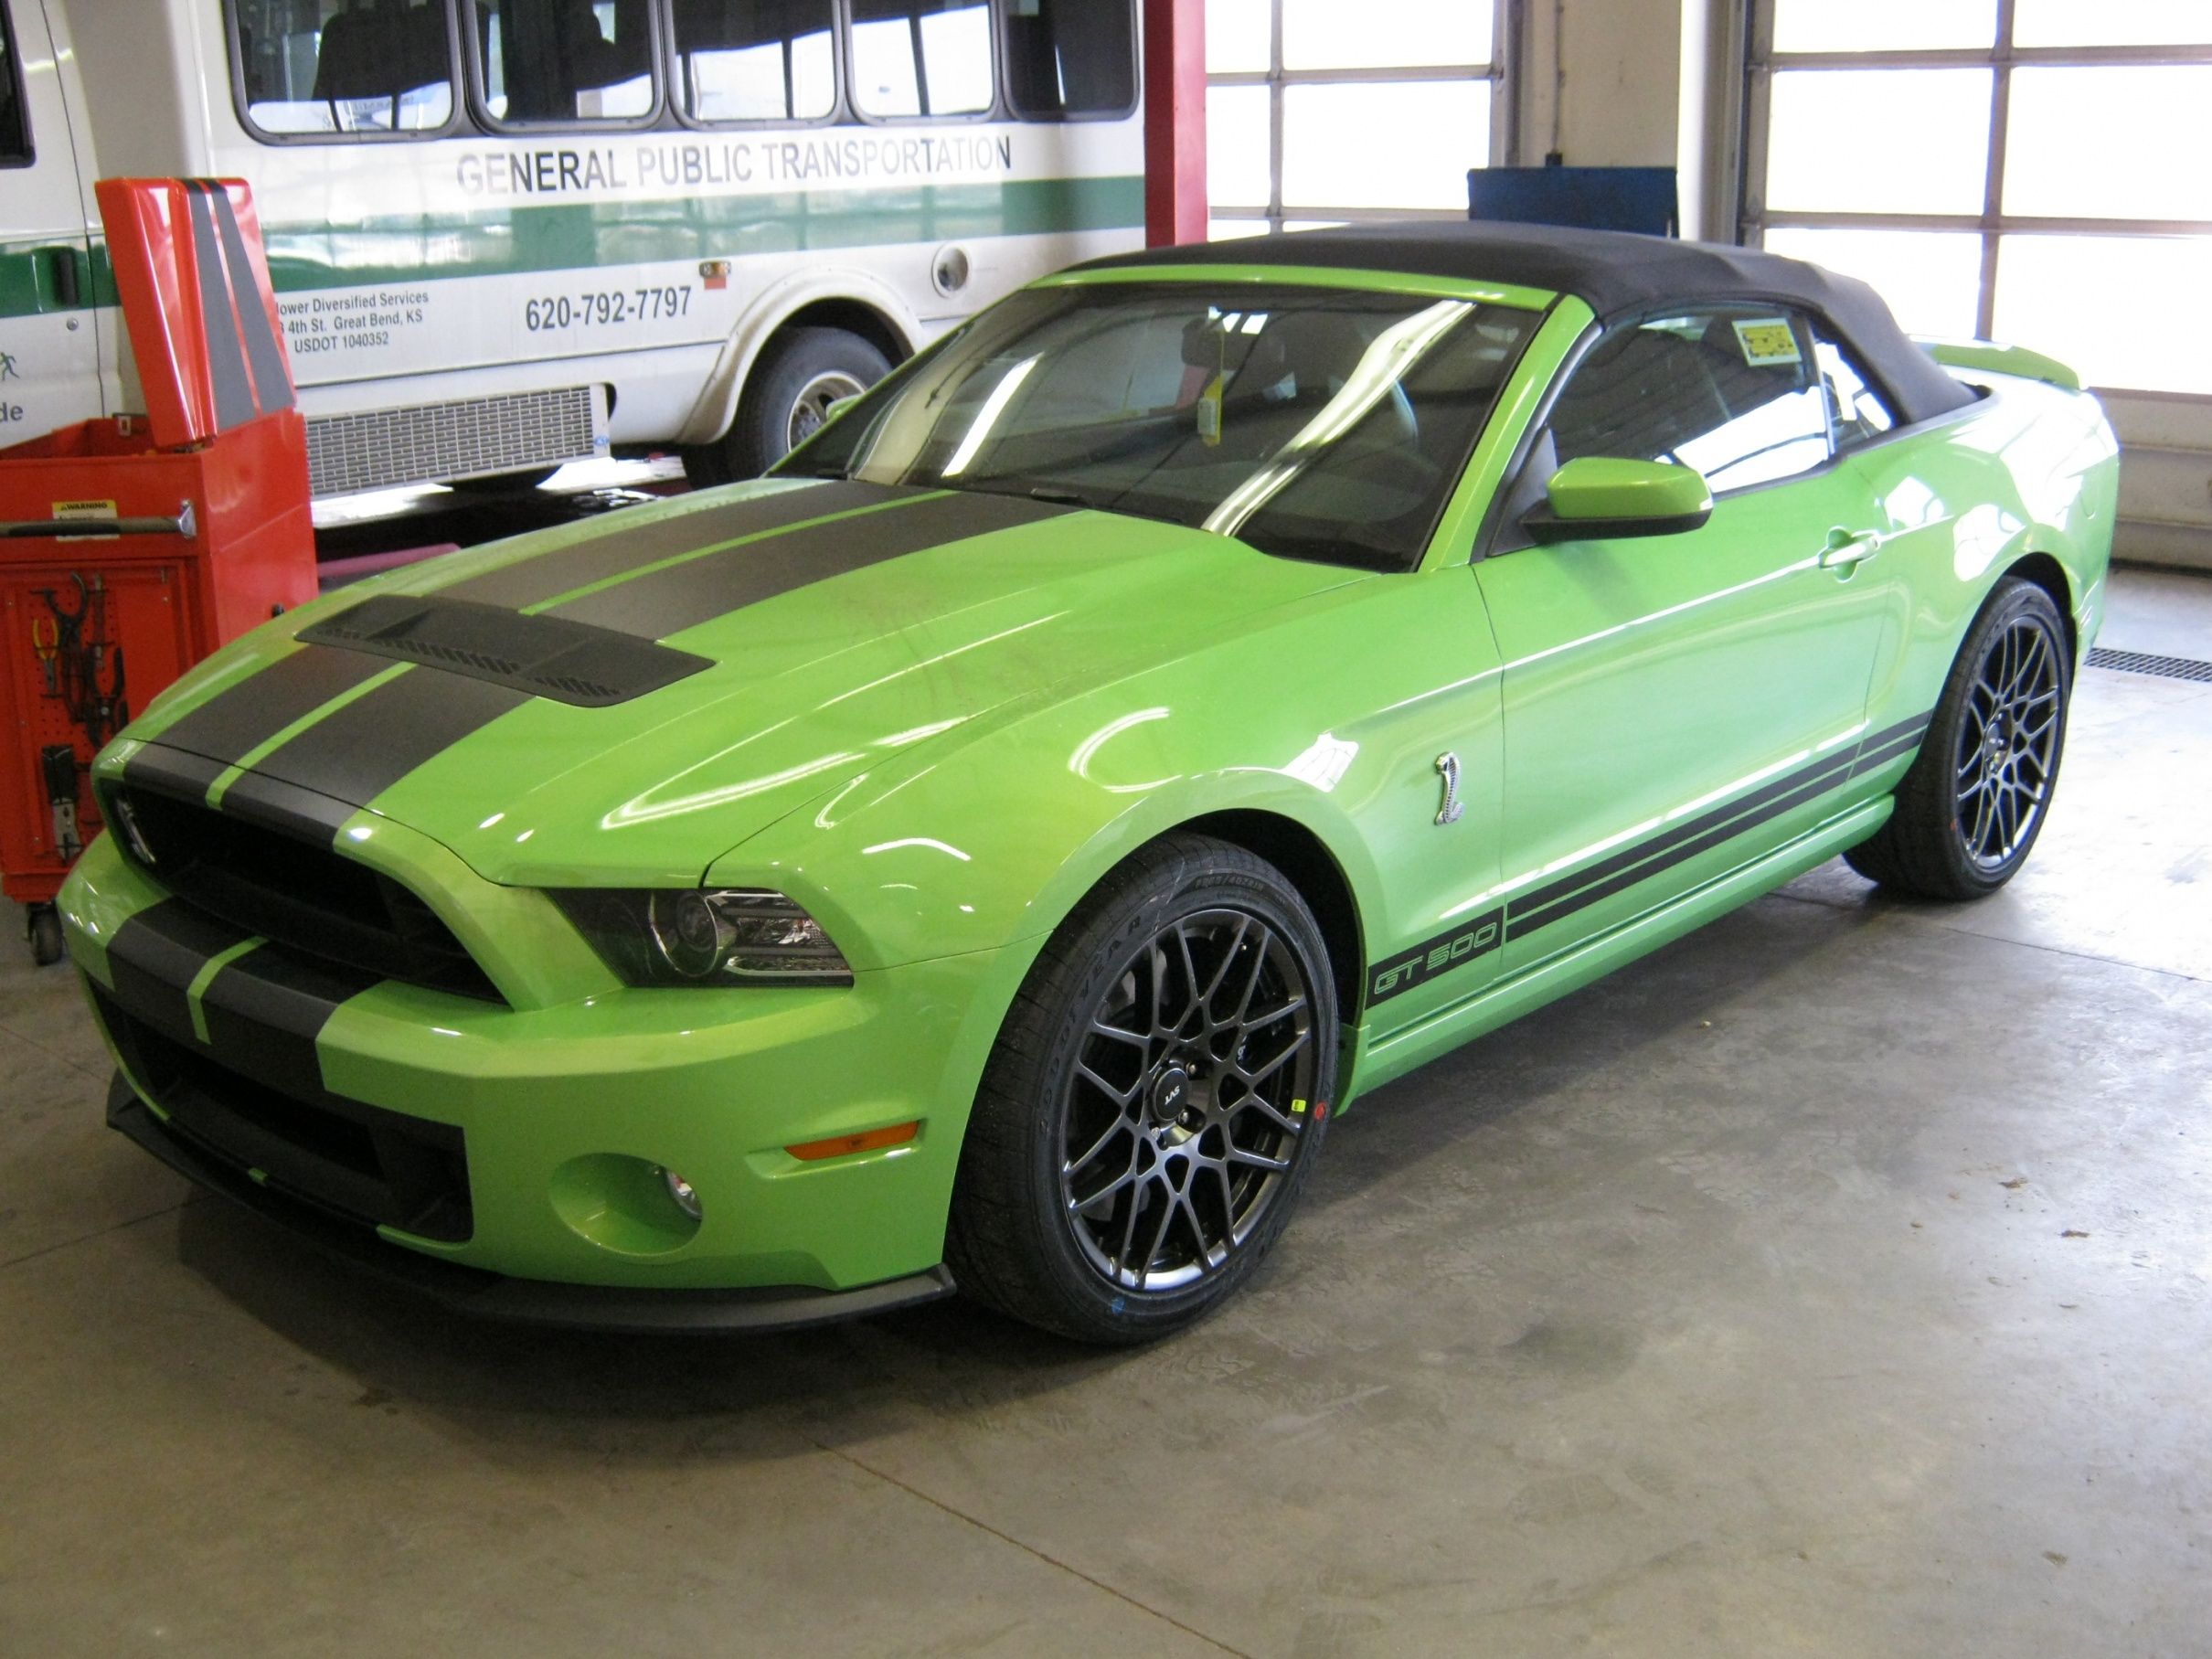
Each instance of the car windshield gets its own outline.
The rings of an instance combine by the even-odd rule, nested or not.
[[[1052,286],[1023,291],[984,313],[869,393],[781,465],[780,473],[1019,495],[1200,526],[1281,556],[1397,571],[1415,566],[1537,315],[1452,298],[1285,285],[1151,282]]]

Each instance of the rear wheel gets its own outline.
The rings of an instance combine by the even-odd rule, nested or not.
[[[888,372],[891,364],[873,344],[845,330],[829,327],[802,327],[786,330],[772,340],[752,369],[729,431],[718,442],[686,449],[684,458],[687,479],[701,487],[759,475],[820,428],[833,404],[865,391]]]
[[[1869,879],[1920,897],[1955,900],[1980,898],[2004,885],[2024,865],[2042,827],[2058,779],[2070,693],[2070,663],[2063,621],[2048,594],[2030,582],[2006,577],[1994,590],[1960,650],[1919,755],[1896,792],[1896,810],[1877,835],[1845,856],[1853,867]]]
[[[988,1064],[962,1152],[947,1255],[961,1287],[1015,1317],[1086,1341],[1123,1345],[1164,1335],[1203,1316],[1243,1281],[1280,1234],[1318,1152],[1335,1085],[1336,1008],[1324,945],[1309,909],[1281,872],[1243,850],[1208,837],[1177,834],[1155,843],[1111,875],[1049,941],[1016,1000]]]

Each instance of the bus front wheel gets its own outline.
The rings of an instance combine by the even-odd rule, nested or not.
[[[811,326],[788,329],[770,344],[750,376],[730,429],[718,441],[684,450],[686,473],[694,486],[706,486],[759,475],[820,428],[832,404],[864,391],[888,373],[891,365],[877,347],[856,335],[835,327]]]

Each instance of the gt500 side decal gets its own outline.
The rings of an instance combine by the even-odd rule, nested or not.
[[[1497,949],[1503,939],[1505,912],[1500,907],[1377,964],[1370,973],[1366,1001],[1371,1006]]]
[[[1921,715],[1863,737],[1856,750],[1840,749],[1829,756],[1543,887],[1525,891],[1500,907],[1374,965],[1369,973],[1365,1000],[1368,1008],[1487,954],[1511,938],[1532,933],[1741,835],[1884,765],[1913,756],[1924,738],[1932,716]]]

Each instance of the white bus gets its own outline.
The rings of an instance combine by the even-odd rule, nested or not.
[[[756,473],[897,359],[1011,287],[1071,261],[1138,244],[1144,213],[1135,0],[0,0],[0,445],[133,404],[134,387],[90,191],[98,175],[242,175],[253,187],[305,414],[317,496],[409,483],[527,475],[611,448],[680,447],[694,480],[712,483]]]

